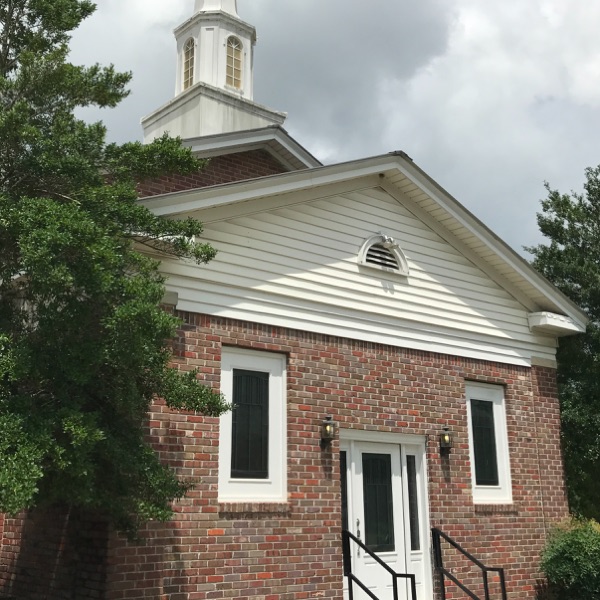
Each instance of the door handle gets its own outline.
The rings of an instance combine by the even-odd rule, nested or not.
[[[357,518],[356,523],[357,533],[357,537],[359,541],[363,541],[361,540],[360,525],[360,519]],[[357,556],[360,557],[360,547],[361,546],[357,545]]]

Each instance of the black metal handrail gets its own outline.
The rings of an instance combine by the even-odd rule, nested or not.
[[[432,536],[435,566],[439,576],[441,599],[445,600],[446,596],[445,591],[445,584],[444,577],[446,577],[456,585],[473,600],[482,600],[456,578],[451,572],[444,568],[443,563],[441,539],[443,539],[462,554],[470,561],[481,570],[484,590],[484,600],[491,600],[489,588],[489,582],[488,573],[493,572],[498,573],[502,595],[502,600],[507,600],[507,595],[505,577],[503,568],[489,567],[485,565],[464,549],[454,540],[437,528],[432,528]]]
[[[349,600],[353,600],[353,583],[355,583],[373,600],[379,600],[354,574],[352,571],[350,543],[351,540],[357,544],[361,549],[371,557],[393,577],[393,600],[399,600],[398,589],[398,579],[408,579],[410,583],[412,600],[417,600],[416,583],[416,578],[414,574],[404,574],[395,572],[392,568],[366,546],[362,541],[347,530],[342,530],[342,547],[343,553],[344,575],[348,577],[349,583],[348,587],[349,595]]]

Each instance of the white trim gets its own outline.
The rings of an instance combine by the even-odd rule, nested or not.
[[[339,436],[341,441],[356,441],[395,444],[401,445],[406,444],[415,446],[419,445],[425,447],[426,443],[426,436],[422,435],[417,435],[397,433],[383,432],[377,431],[339,428]]]
[[[308,313],[306,303],[298,302],[292,306],[273,299],[266,299],[261,296],[253,296],[245,299],[243,306],[231,308],[221,299],[221,304],[209,304],[206,297],[196,300],[188,295],[188,289],[171,283],[168,288],[179,293],[179,310],[253,322],[316,333],[390,345],[398,347],[527,367],[531,366],[531,355],[553,360],[556,348],[548,348],[525,343],[517,345],[501,339],[490,340],[481,335],[473,334],[467,339],[462,331],[453,331],[448,328],[426,326],[408,320],[396,325],[393,331],[386,329],[387,322],[355,312],[332,312],[330,308],[315,307]],[[319,319],[326,314],[326,320]]]
[[[264,480],[250,479],[234,479],[230,477],[231,461],[232,415],[231,410],[220,417],[219,451],[218,498],[220,502],[252,501],[263,502],[282,502],[287,500],[287,443],[286,356],[277,354],[243,349],[224,347],[222,351],[221,368],[221,391],[229,402],[232,399],[233,368],[269,372],[269,439],[268,460],[269,478]]]
[[[580,333],[580,330],[573,320],[564,315],[543,311],[544,312],[528,313],[528,323],[531,331],[536,331],[550,335],[560,336],[563,335],[572,335],[575,333]]]
[[[466,397],[469,439],[469,447],[473,500],[474,504],[512,504],[512,488],[510,468],[510,458],[506,419],[506,410],[503,386],[466,382]],[[495,486],[489,485],[477,485],[475,477],[475,468],[471,408],[471,400],[479,400],[493,403],[493,411],[498,475],[499,484]]]
[[[289,164],[291,170],[298,170],[310,167],[319,167],[323,164],[311,154],[287,133],[284,128],[279,125],[270,125],[262,128],[237,132],[210,135],[183,140],[183,145],[190,147],[193,153],[201,158],[262,148],[268,151],[273,155]]]

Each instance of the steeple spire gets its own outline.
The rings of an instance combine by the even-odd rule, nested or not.
[[[239,18],[237,11],[237,0],[196,0],[195,5],[195,14],[199,12],[220,11],[230,14],[235,17]]]

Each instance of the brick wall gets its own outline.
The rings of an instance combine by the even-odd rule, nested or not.
[[[490,566],[505,566],[510,600],[534,598],[538,557],[549,525],[567,514],[558,436],[559,420],[553,369],[514,367],[190,314],[180,314],[185,322],[176,345],[176,366],[181,369],[199,368],[206,381],[218,387],[221,346],[232,345],[284,353],[288,355],[288,502],[283,504],[219,504],[217,497],[218,420],[174,413],[157,404],[150,418],[150,434],[163,459],[176,466],[182,476],[201,480],[194,491],[176,506],[176,517],[171,523],[150,525],[145,546],[133,546],[116,537],[111,540],[107,600],[150,598],[176,600],[251,598],[265,600],[342,599],[341,524],[338,442],[329,450],[320,449],[319,424],[325,415],[332,414],[341,427],[424,435],[428,438],[429,504],[431,525],[438,526]],[[472,501],[465,397],[465,379],[505,385],[514,504],[510,505],[474,506]],[[455,445],[449,457],[440,456],[437,435],[446,423],[455,431]],[[447,551],[446,566],[476,586],[475,573],[457,557]],[[449,583],[446,598],[463,598]]]
[[[183,175],[171,175],[162,177],[158,179],[142,182],[138,187],[140,197],[152,196],[160,194],[204,187],[245,180],[287,172],[289,169],[276,160],[274,156],[264,150],[253,150],[243,152],[221,155],[210,159],[207,166],[196,174]]]

